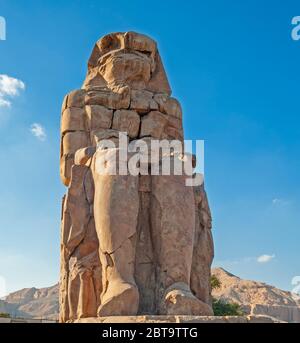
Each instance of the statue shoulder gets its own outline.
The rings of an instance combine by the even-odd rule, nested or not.
[[[154,95],[154,99],[157,103],[159,107],[159,111],[163,113],[167,114],[181,120],[182,118],[182,109],[180,103],[176,98],[168,96],[167,94],[159,94],[159,93]]]

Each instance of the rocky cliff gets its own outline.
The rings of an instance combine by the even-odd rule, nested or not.
[[[58,303],[58,284],[51,287],[38,289],[36,288],[28,288],[17,291],[8,295],[5,299],[0,301],[0,312],[9,313],[12,317],[33,318],[38,318],[57,319],[59,310]]]
[[[239,277],[233,275],[221,268],[216,268],[211,271],[221,282],[221,287],[217,289],[213,290],[213,296],[218,299],[222,299],[226,302],[233,302],[238,303],[246,314],[261,315],[261,314],[271,316],[284,321],[291,322],[300,322],[300,296],[287,291],[284,291],[261,282],[240,279]]]

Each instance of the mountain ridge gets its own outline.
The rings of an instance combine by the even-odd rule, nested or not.
[[[212,273],[220,280],[221,284],[220,288],[214,289],[212,292],[213,297],[221,300],[225,302],[236,303],[240,305],[245,314],[262,315],[267,315],[284,321],[293,322],[300,322],[300,296],[287,291],[282,290],[262,282],[242,279],[229,272],[222,268],[213,268]],[[11,293],[2,300],[0,300],[0,312],[9,313],[12,317],[31,318],[35,318],[57,320],[59,311],[59,285],[57,284],[50,287],[38,288],[25,288]]]

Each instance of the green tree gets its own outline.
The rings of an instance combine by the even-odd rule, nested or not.
[[[223,301],[225,300],[217,299],[213,297],[212,305],[215,317],[216,316],[243,316],[244,314],[242,310],[240,305],[236,303],[230,303]],[[221,282],[215,275],[211,275],[211,286],[212,290],[220,288],[222,283]]]
[[[211,276],[211,288],[213,289],[217,289],[221,287],[221,281],[216,277],[218,276],[212,275]]]
[[[218,299],[213,298],[213,302],[212,304],[215,317],[216,316],[243,316],[244,314],[239,304],[235,303],[226,303],[225,301]]]

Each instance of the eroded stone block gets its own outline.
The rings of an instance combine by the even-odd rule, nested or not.
[[[74,107],[68,107],[63,111],[61,119],[61,130],[62,134],[63,134],[69,131],[84,131],[87,129],[85,119],[86,119],[85,114],[84,108]]]
[[[84,131],[78,131],[74,132],[67,132],[63,137],[63,155],[72,153],[74,154],[78,149],[86,147],[90,145],[89,141],[90,142],[88,133]]]
[[[99,105],[87,105],[85,108],[87,119],[87,124],[88,128],[90,131],[103,128],[104,129],[108,129],[110,128],[112,124],[113,110],[107,109],[106,107]]]
[[[135,138],[138,136],[140,124],[140,117],[137,113],[136,111],[128,110],[118,110],[114,112],[113,125],[113,129],[122,132],[126,132],[130,138]]]
[[[162,137],[164,129],[167,123],[167,118],[161,112],[157,111],[152,111],[146,115],[142,117],[140,137],[150,136],[154,138],[159,139]]]

